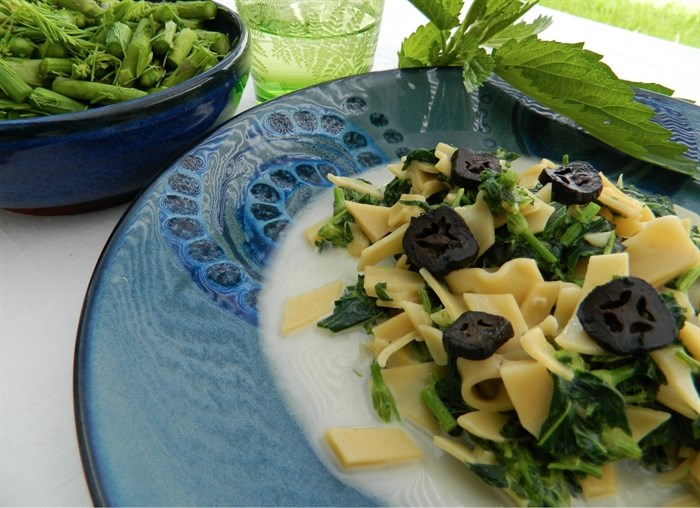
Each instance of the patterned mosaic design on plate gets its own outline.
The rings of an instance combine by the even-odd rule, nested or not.
[[[218,306],[253,325],[257,324],[256,298],[262,279],[262,271],[281,234],[298,210],[319,190],[330,186],[325,174],[350,175],[390,161],[376,139],[393,148],[392,158],[407,153],[401,145],[404,135],[389,126],[389,120],[383,113],[370,112],[364,98],[351,97],[342,101],[340,109],[332,110],[310,104],[297,106],[279,105],[273,108],[259,108],[259,114],[224,128],[178,162],[167,175],[164,191],[158,202],[162,236],[181,265],[186,269],[195,285]],[[351,119],[366,115],[372,134],[361,128]]]

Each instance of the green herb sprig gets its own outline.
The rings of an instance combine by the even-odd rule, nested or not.
[[[655,113],[651,108],[636,101],[632,86],[670,95],[672,90],[657,84],[633,83],[619,79],[611,69],[601,61],[602,56],[585,49],[582,42],[576,44],[542,40],[537,36],[552,23],[550,17],[540,16],[530,23],[519,21],[539,0],[474,0],[461,20],[464,0],[408,0],[428,19],[428,23],[419,27],[403,41],[399,54],[399,68],[431,66],[462,66],[465,90],[470,93],[478,89],[491,75],[495,74],[528,96],[554,111],[571,119],[597,139],[631,156],[700,180],[700,164],[685,155],[686,147],[670,139],[673,133],[652,120]]]

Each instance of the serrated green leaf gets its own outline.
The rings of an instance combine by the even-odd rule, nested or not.
[[[668,96],[673,96],[674,90],[657,83],[638,82],[634,81],[622,80],[629,86],[634,87],[640,89],[651,91],[657,93]]]
[[[465,88],[469,94],[479,88],[493,72],[495,64],[493,59],[482,47],[475,45],[470,51],[470,56],[467,58],[463,68],[463,80]]]
[[[446,35],[441,33],[433,23],[428,23],[417,28],[417,30],[405,39],[402,44],[399,53],[399,67],[404,68],[437,65],[440,60],[440,54]]]
[[[671,132],[651,120],[655,113],[650,108],[635,101],[632,89],[616,77],[609,67],[600,62],[602,56],[584,49],[581,44],[568,44],[552,41],[542,41],[534,35],[519,41],[511,40],[493,52],[496,74],[527,95],[553,110],[570,118],[596,138],[632,156],[700,179],[700,171],[695,162],[682,155],[686,150],[686,146],[670,141]]]
[[[552,21],[551,17],[547,16],[539,16],[531,23],[521,22],[507,27],[497,34],[483,43],[490,47],[499,47],[511,39],[521,40],[531,35],[536,35],[540,33],[551,25]]]
[[[479,15],[474,19],[469,21],[469,29],[467,33],[468,37],[476,38],[480,44],[484,44],[491,39],[496,37],[499,33],[511,26],[536,4],[538,0],[533,1],[509,0],[492,0],[483,2],[484,7],[479,7]]]
[[[459,15],[464,4],[463,0],[411,0],[411,3],[435,25],[440,30],[449,30],[459,25]]]
[[[489,0],[473,0],[469,8],[464,21],[465,26],[469,26],[473,24],[477,20],[483,17],[487,10],[488,6]]]

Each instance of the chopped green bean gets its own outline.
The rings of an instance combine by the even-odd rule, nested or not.
[[[77,11],[73,11],[63,8],[56,11],[56,15],[64,19],[68,22],[73,24],[80,28],[84,27],[87,23],[87,19],[83,13]]]
[[[8,51],[11,56],[23,58],[30,58],[36,49],[36,46],[30,39],[17,35],[10,38],[7,44],[6,50]]]
[[[212,1],[204,0],[191,0],[189,1],[176,1],[173,4],[179,16],[188,19],[198,19],[203,20],[212,19],[216,16],[217,10],[216,4]]]
[[[53,75],[70,76],[72,72],[73,60],[69,58],[44,58],[40,60],[39,68],[43,77],[48,77]]]
[[[226,55],[230,49],[228,36],[219,32],[215,32],[204,30],[196,30],[199,37],[208,43],[211,50],[220,55]]]
[[[164,23],[168,21],[172,21],[176,16],[176,10],[172,6],[167,3],[162,3],[164,4],[160,5],[153,10],[152,16],[154,20],[159,22]]]
[[[107,31],[106,38],[106,51],[112,55],[120,58],[124,56],[132,37],[132,30],[128,24],[119,21],[112,24]]]
[[[0,111],[12,111],[27,112],[31,110],[31,106],[27,103],[23,103],[19,104],[7,98],[0,98]]]
[[[41,65],[41,59],[24,59],[8,57],[5,62],[16,74],[20,78],[31,87],[42,86],[44,80],[40,65]]]
[[[31,93],[32,87],[23,80],[17,74],[4,60],[0,58],[0,87],[14,102],[19,103],[25,102]]]
[[[166,67],[172,69],[176,69],[188,56],[198,37],[197,32],[188,28],[184,28],[175,37],[172,48],[166,59]]]
[[[166,71],[163,67],[159,66],[150,66],[139,78],[139,83],[142,89],[148,90],[159,86],[165,75]]]
[[[126,50],[124,59],[117,75],[116,85],[125,86],[129,85],[143,73],[152,60],[153,55],[151,51],[152,25],[151,20],[147,18],[142,18],[139,23]]]
[[[39,45],[38,52],[39,56],[43,58],[63,58],[69,56],[69,52],[63,44],[59,42],[52,42],[46,41]]]
[[[103,15],[105,11],[93,0],[54,0],[57,5],[66,9],[79,12],[90,18],[95,18]]]
[[[54,91],[41,87],[34,88],[29,96],[29,103],[41,112],[48,114],[58,114],[76,112],[86,110],[88,106],[80,102],[60,94]]]
[[[196,46],[192,51],[188,57],[177,67],[177,69],[166,78],[163,83],[166,87],[170,87],[180,83],[207,69],[216,63],[216,57],[212,52],[201,46]]]
[[[161,55],[165,55],[172,47],[177,30],[177,24],[172,21],[167,21],[161,30],[157,33],[152,42],[152,46],[154,53]]]
[[[109,84],[63,78],[58,77],[54,80],[52,86],[53,91],[72,98],[90,103],[110,104],[139,98],[148,95],[147,92],[135,88],[123,87]]]

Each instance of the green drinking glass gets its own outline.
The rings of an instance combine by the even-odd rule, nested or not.
[[[385,0],[236,0],[237,10],[251,33],[253,59],[251,72],[258,102],[263,102],[286,93],[318,83],[370,71],[372,67]]]

